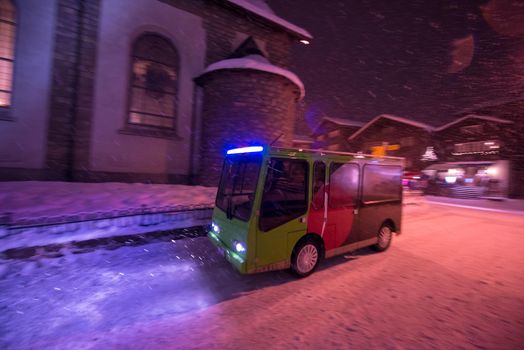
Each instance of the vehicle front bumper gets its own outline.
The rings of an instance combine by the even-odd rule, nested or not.
[[[223,254],[226,259],[241,273],[248,273],[247,269],[247,265],[245,259],[236,252],[227,247],[214,232],[209,231],[207,235],[209,239]]]

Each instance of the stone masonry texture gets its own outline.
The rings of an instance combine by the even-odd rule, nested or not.
[[[200,182],[205,185],[217,186],[226,149],[242,146],[268,144],[282,135],[278,141],[279,146],[291,147],[292,143],[295,119],[296,102],[299,94],[298,87],[286,78],[269,73],[250,70],[224,70],[213,72],[204,76],[202,82],[204,89],[204,107],[202,112],[203,122],[200,169]]]

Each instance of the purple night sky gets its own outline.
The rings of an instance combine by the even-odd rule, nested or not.
[[[277,14],[308,30],[315,37],[310,45],[297,44],[293,49],[293,61],[291,67],[304,81],[306,88],[306,123],[299,123],[298,134],[308,133],[307,125],[313,127],[322,115],[364,121],[382,113],[394,114],[437,125],[450,120],[455,113],[476,103],[495,101],[522,94],[524,78],[524,1],[508,0],[474,1],[438,1],[430,0],[388,1],[355,0],[333,1],[301,0],[268,0],[269,4]]]

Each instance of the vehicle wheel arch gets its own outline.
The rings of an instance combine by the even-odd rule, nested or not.
[[[394,233],[397,234],[397,227],[393,219],[389,218],[385,219],[380,226],[381,227],[385,226],[389,226]]]
[[[317,242],[319,246],[321,255],[321,259],[324,259],[325,255],[325,244],[323,238],[318,234],[313,232],[309,232],[306,234],[298,240],[293,248],[292,254],[297,246],[302,242],[306,240],[312,240]]]
[[[307,277],[315,271],[324,256],[324,241],[320,235],[313,233],[308,233],[297,241],[293,248],[290,259],[291,267],[290,271],[297,276],[301,278]]]

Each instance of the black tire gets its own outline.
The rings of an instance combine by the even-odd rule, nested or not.
[[[374,245],[372,246],[375,251],[381,252],[386,250],[390,247],[394,233],[394,231],[390,224],[383,224],[379,230],[377,234],[378,242]]]
[[[298,242],[293,251],[291,259],[291,269],[294,274],[300,277],[306,277],[313,273],[318,266],[321,259],[321,250],[320,245],[318,241],[310,238],[306,238]]]

